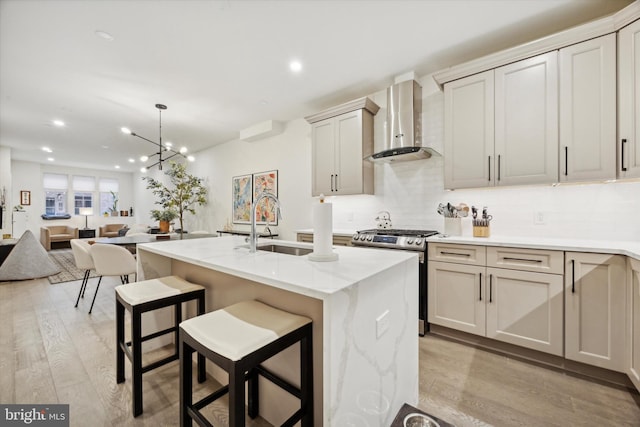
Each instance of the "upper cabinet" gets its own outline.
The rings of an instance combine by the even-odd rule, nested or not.
[[[446,188],[459,188],[480,187],[493,185],[494,175],[492,171],[492,159],[494,155],[494,72],[491,70],[451,82],[445,85],[444,89],[445,103],[444,183]]]
[[[546,183],[552,183],[557,181],[558,112],[557,51],[542,55],[497,68],[495,72],[495,163],[494,167],[496,185],[512,185]]]
[[[615,179],[616,175],[615,143],[616,139],[616,37],[614,33],[564,48],[559,51],[560,93],[560,181],[564,182],[601,179]]]
[[[373,117],[380,108],[368,98],[362,98],[305,118],[311,124],[312,152],[312,196],[322,195],[373,194],[373,163],[362,160],[373,153]]]
[[[619,30],[618,38],[619,83],[618,98],[619,133],[618,156],[618,173],[620,178],[640,177],[640,19]]]
[[[557,182],[558,145],[557,88],[557,52],[551,52],[448,83],[444,86],[445,102],[445,188],[460,188]]]
[[[519,46],[458,65],[434,74],[435,81],[443,87],[445,108],[444,147],[444,184],[448,189],[615,179],[640,177],[640,2],[635,2],[616,14]]]

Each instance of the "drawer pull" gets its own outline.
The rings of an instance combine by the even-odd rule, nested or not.
[[[479,300],[482,301],[482,273],[479,273]]]
[[[458,253],[442,251],[439,253],[442,255],[459,256],[465,257],[469,257],[471,256],[470,254],[462,253]]]
[[[509,257],[504,257],[502,258],[506,261],[516,261],[527,262],[542,263],[542,260],[527,259],[523,258]]]
[[[575,293],[575,260],[571,260],[572,266],[572,293]]]

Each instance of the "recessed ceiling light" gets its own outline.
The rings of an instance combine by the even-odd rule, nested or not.
[[[195,157],[193,155],[189,155],[188,157],[187,155],[187,160],[191,162],[195,161]]]
[[[301,71],[302,69],[302,64],[301,62],[297,60],[294,60],[289,63],[290,70],[295,73],[297,73]]]
[[[61,127],[65,126],[65,122],[61,120],[53,120],[52,122],[55,126],[60,127]]]
[[[185,148],[184,146],[180,148],[179,152],[182,154],[188,153],[187,152],[188,150],[186,146]]]
[[[131,158],[128,159],[129,163],[135,163],[135,159]]]
[[[169,141],[168,141],[166,142],[165,143],[165,147],[172,147],[173,145],[173,143]]]
[[[49,153],[52,153],[52,149],[51,149],[48,147],[44,146],[43,148],[42,146],[42,151]]]
[[[98,30],[97,30],[93,33],[97,36],[107,41],[112,41],[114,40],[114,36],[104,31]]]
[[[53,162],[55,159],[52,157],[48,157],[47,159],[48,161]]]
[[[146,167],[142,167],[140,170],[140,172],[145,173],[147,172],[147,168]]]
[[[120,166],[119,165],[115,165],[115,169],[120,169]]]
[[[145,155],[140,157],[140,161],[144,162],[148,161],[149,157]]]
[[[132,131],[126,127],[122,127],[121,130],[123,133],[128,134],[132,134]]]
[[[101,148],[105,149],[109,149],[109,146],[107,145],[102,145]]]

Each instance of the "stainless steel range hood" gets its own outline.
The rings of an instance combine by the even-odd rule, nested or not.
[[[441,155],[432,149],[422,146],[422,87],[414,80],[408,80],[393,85],[387,89],[387,116],[385,142],[382,150],[366,159],[373,162],[393,162],[425,159],[435,155]]]

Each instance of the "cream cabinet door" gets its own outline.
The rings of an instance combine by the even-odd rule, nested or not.
[[[557,50],[495,69],[495,169],[497,185],[514,185],[558,182],[558,83]]]
[[[597,179],[616,179],[616,34],[611,34],[570,46],[559,51],[560,93],[560,181],[564,182]]]
[[[618,255],[566,252],[565,257],[565,358],[625,373],[625,314],[626,266],[625,257]]]
[[[334,185],[334,191],[332,194],[363,194],[363,175],[366,171],[365,168],[373,168],[373,165],[367,161],[363,161],[363,127],[368,127],[363,124],[363,119],[368,118],[372,118],[370,114],[363,114],[363,109],[351,112],[335,117],[336,136],[336,149]],[[369,127],[373,126],[372,121]]]
[[[493,69],[485,72],[448,83],[444,87],[445,120],[444,165],[444,186],[448,189],[493,186],[495,181],[495,175],[493,171],[494,135],[494,80]]]
[[[561,275],[493,268],[487,268],[488,282],[486,288],[486,307],[487,337],[509,343],[560,356],[563,354],[563,280]]]
[[[335,161],[336,154],[335,145],[335,120],[332,118],[321,121],[312,124],[312,193],[315,197],[320,194],[331,195],[334,187]]]
[[[430,261],[428,265],[428,322],[435,324],[470,333],[485,336],[485,310],[484,293],[485,267],[434,261]]]
[[[619,144],[618,149],[618,173],[620,178],[640,177],[640,20],[632,23],[618,32],[618,66],[619,70],[618,101]]]
[[[640,390],[640,260],[628,258],[628,263],[628,302],[629,300],[627,320],[629,326],[628,341],[629,345],[628,352],[629,357],[628,362],[627,374],[635,386]]]

